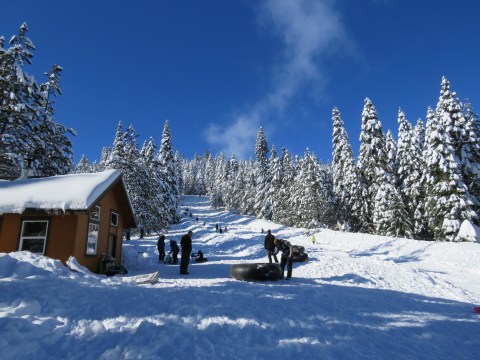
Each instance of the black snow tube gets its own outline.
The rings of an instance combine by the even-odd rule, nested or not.
[[[297,245],[293,245],[293,252],[296,253],[303,253],[305,250],[306,249],[302,246]]]
[[[231,277],[237,280],[250,281],[275,281],[279,279],[282,275],[282,270],[278,264],[260,263],[250,263],[248,264],[238,264],[230,266],[230,273]]]
[[[293,262],[303,262],[308,260],[308,254],[303,252],[299,253],[295,253],[294,251],[293,256]]]
[[[206,258],[196,258],[194,261],[194,262],[199,263],[207,262],[209,260]]]

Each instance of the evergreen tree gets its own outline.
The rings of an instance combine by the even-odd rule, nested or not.
[[[254,208],[254,211],[258,219],[259,218],[264,218],[266,214],[265,213],[265,209],[266,201],[268,201],[269,183],[270,179],[268,173],[268,146],[264,131],[262,127],[260,127],[257,134],[256,144],[255,148],[256,162],[256,172],[257,184]]]
[[[48,82],[39,86],[32,77],[24,71],[25,65],[31,64],[35,47],[27,36],[28,28],[25,23],[20,26],[19,33],[11,38],[8,49],[4,49],[4,38],[0,37],[0,158],[6,158],[15,159],[15,162],[21,166],[24,159],[33,159],[34,176],[48,176],[69,173],[73,167],[73,159],[72,144],[66,134],[75,135],[75,132],[54,121],[54,98],[61,93],[59,84],[62,67],[54,65],[49,73],[44,74],[49,78]]]
[[[333,130],[333,137],[332,142],[333,146],[332,177],[334,193],[338,199],[338,212],[343,229],[357,231],[362,228],[362,221],[366,216],[366,209],[361,198],[361,185],[358,176],[353,153],[341,115],[338,109],[334,108],[332,112]]]
[[[280,161],[280,166],[277,166],[273,174],[275,181],[275,189],[278,185],[278,181],[280,181],[280,187],[275,196],[273,219],[275,221],[289,226],[293,226],[294,222],[292,215],[292,200],[293,202],[292,192],[295,176],[296,174],[294,161],[291,155],[286,148],[282,148],[282,155]],[[281,181],[279,179],[281,173]]]
[[[471,194],[475,199],[474,203],[475,205],[475,210],[479,215],[480,211],[480,125],[478,115],[473,112],[471,104],[467,103],[464,106],[463,112],[465,116],[465,136],[463,145],[460,152],[460,156],[462,167],[462,173],[466,184]]]
[[[396,180],[397,168],[397,145],[392,133],[389,129],[386,135],[385,142],[386,140],[387,162],[387,167],[388,171],[391,175],[393,178],[395,182]]]
[[[381,184],[379,189],[376,194],[375,201],[373,221],[376,234],[388,236],[404,237],[413,238],[412,225],[409,218],[400,195],[391,181],[391,177],[386,176]]]
[[[256,170],[256,162],[249,160],[245,165],[245,171],[244,178],[245,190],[242,197],[241,202],[241,207],[240,212],[246,215],[255,216],[255,210],[254,210],[257,185]]]
[[[88,160],[84,154],[81,158],[75,169],[75,173],[89,173],[90,171],[91,166]]]
[[[397,158],[397,185],[400,193],[399,195],[403,201],[405,209],[407,215],[408,223],[411,227],[409,231],[405,232],[405,236],[413,235],[413,225],[415,213],[419,204],[421,193],[419,185],[421,180],[421,167],[422,161],[421,154],[421,150],[418,138],[410,122],[407,120],[403,111],[399,109],[398,120],[399,126],[398,135]]]
[[[362,188],[362,196],[365,202],[366,210],[366,219],[364,219],[364,228],[372,230],[373,225],[373,216],[375,197],[379,188],[383,181],[385,174],[389,172],[387,152],[385,141],[385,137],[383,133],[381,123],[378,118],[376,110],[369,98],[365,100],[362,116],[362,128],[360,136],[361,145],[357,164],[359,176],[364,190]]]
[[[445,129],[444,122],[440,120],[430,108],[427,117],[427,127],[424,157],[426,162],[424,178],[426,188],[425,215],[427,229],[433,238],[440,240],[453,240],[459,228],[461,222],[466,219],[476,221],[477,215],[472,209],[473,204],[467,188],[463,181],[461,173],[461,167],[455,154],[450,132]]]
[[[225,195],[226,186],[224,185],[226,181],[227,175],[227,165],[222,152],[215,159],[215,176],[213,186],[213,191],[210,196],[211,202],[213,208],[223,208],[225,205],[224,201]]]
[[[163,129],[160,149],[158,154],[158,158],[161,174],[159,178],[165,185],[166,193],[163,194],[165,205],[168,210],[170,223],[177,223],[180,218],[178,211],[180,191],[179,182],[180,182],[173,151],[169,123],[167,119]]]
[[[277,209],[281,206],[281,191],[283,179],[284,177],[281,159],[278,157],[275,146],[272,146],[271,155],[269,165],[269,173],[271,176],[270,189],[270,193],[269,197],[271,200],[272,212],[270,217],[266,217],[269,219],[277,219],[276,213]]]

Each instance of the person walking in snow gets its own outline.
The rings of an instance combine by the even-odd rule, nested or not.
[[[274,242],[275,238],[273,234],[272,235],[271,230],[268,230],[266,237],[265,235],[264,245],[269,261],[269,263],[272,263],[272,255],[276,263],[278,263],[278,261],[277,257],[275,253],[275,246]]]
[[[188,266],[190,261],[190,255],[192,251],[192,237],[193,233],[192,231],[188,231],[188,233],[183,236],[181,240],[181,253],[180,274],[183,275],[187,275],[189,274],[188,270]]]
[[[164,260],[165,256],[165,237],[164,235],[160,235],[158,240],[157,243],[157,247],[159,254],[159,262],[161,262]]]
[[[172,240],[170,240],[170,245],[171,251],[170,249],[169,256],[171,253],[172,259],[172,264],[177,264],[178,262],[178,256],[179,250],[180,250],[176,241]]]
[[[287,280],[291,278],[292,276],[293,254],[293,248],[292,244],[288,241],[275,238],[274,242],[276,249],[275,254],[281,251],[282,252],[280,266],[282,269],[282,280],[284,277],[285,264],[287,266]]]

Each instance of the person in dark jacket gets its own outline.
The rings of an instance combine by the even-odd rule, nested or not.
[[[275,254],[281,251],[282,252],[280,266],[282,269],[282,279],[284,276],[285,265],[287,265],[287,280],[291,278],[292,276],[293,253],[293,245],[288,241],[275,238],[274,242],[276,249]]]
[[[272,263],[272,254],[276,264],[277,262],[278,264],[278,259],[275,253],[275,246],[274,242],[275,238],[273,234],[272,235],[271,230],[268,230],[267,234],[265,237],[264,245],[269,261],[269,263]]]
[[[159,262],[161,262],[164,260],[165,256],[165,237],[164,235],[160,235],[158,240],[157,243],[157,247],[159,254]]]
[[[190,254],[192,251],[192,237],[193,233],[192,231],[188,231],[188,233],[184,235],[181,239],[181,253],[180,274],[183,275],[187,275],[189,274],[188,270],[188,266],[190,261]]]
[[[178,256],[179,250],[180,250],[176,241],[172,240],[170,240],[170,247],[171,249],[169,253],[170,254],[172,255],[172,264],[177,264],[178,262]]]

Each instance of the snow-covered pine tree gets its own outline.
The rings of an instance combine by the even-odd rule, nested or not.
[[[346,230],[359,231],[362,227],[362,223],[361,219],[365,219],[366,213],[366,209],[361,198],[361,185],[359,181],[353,153],[343,121],[339,110],[335,107],[332,111],[333,130],[332,147],[333,145],[332,162],[332,173],[333,189],[338,200],[338,207],[337,209],[342,229]]]
[[[293,200],[293,213],[295,226],[313,228],[320,226],[319,217],[320,202],[318,189],[319,189],[318,165],[316,157],[311,154],[307,147],[303,158],[297,160],[298,168],[297,174],[295,178],[292,190]]]
[[[179,187],[180,177],[177,171],[172,144],[169,122],[166,120],[163,129],[161,143],[158,155],[160,170],[163,173],[161,178],[165,183],[166,192],[163,197],[165,202],[165,205],[168,210],[169,216],[169,223],[177,223],[180,218],[178,211],[179,205],[180,188]]]
[[[407,214],[408,222],[412,228],[407,233],[413,233],[414,216],[418,206],[421,192],[419,187],[421,176],[421,168],[422,160],[421,156],[422,150],[420,147],[419,140],[410,122],[407,120],[403,111],[399,108],[398,119],[399,128],[398,133],[397,158],[397,176],[396,183]]]
[[[225,194],[226,187],[225,187],[227,175],[227,164],[224,157],[223,153],[220,153],[215,159],[214,164],[215,162],[215,173],[214,171],[215,176],[213,185],[212,190],[213,188],[212,194],[210,195],[211,203],[212,208],[222,208],[225,206],[224,199],[226,195]]]
[[[334,190],[332,171],[331,164],[323,165],[317,160],[319,183],[318,191],[319,201],[317,210],[318,212],[318,218],[320,223],[331,229],[336,228],[339,222],[339,202]]]
[[[11,46],[7,49],[4,48],[4,36],[0,37],[0,92],[1,96],[0,109],[0,154],[4,157],[14,157],[18,158],[18,165],[23,166],[23,158],[28,157],[33,153],[32,145],[30,139],[33,135],[33,129],[37,126],[37,122],[35,102],[35,95],[38,91],[38,87],[33,78],[23,70],[25,63],[30,64],[33,56],[34,45],[26,36],[28,28],[24,22],[20,27],[18,35],[13,36],[10,42]]]
[[[194,194],[200,194],[198,195],[204,194],[206,193],[205,188],[205,159],[196,153],[193,160],[193,167],[192,169],[194,177]]]
[[[279,191],[276,197],[276,201],[274,205],[275,206],[273,216],[274,221],[290,226],[294,226],[294,220],[292,216],[292,208],[293,210],[292,201],[292,192],[296,171],[295,165],[292,156],[286,148],[282,148],[281,164],[280,169],[281,167],[282,178]]]
[[[211,196],[213,192],[214,181],[215,177],[215,163],[213,158],[211,154],[209,152],[205,154],[205,174],[204,178],[205,194],[209,195]]]
[[[480,184],[480,148],[477,125],[475,119],[471,117],[472,113],[467,111],[468,116],[464,112],[465,108],[458,98],[455,92],[451,91],[449,82],[444,76],[442,79],[440,95],[435,112],[436,116],[443,125],[445,130],[450,136],[455,155],[458,159],[463,180],[469,189],[476,212],[478,213],[479,204],[478,199],[478,191]]]
[[[472,196],[474,196],[476,200],[475,209],[478,215],[480,212],[480,117],[474,112],[470,103],[465,103],[464,105],[463,112],[466,120],[465,125],[465,142],[461,153],[462,167],[462,173],[464,177],[464,180]]]
[[[245,193],[246,189],[246,161],[240,161],[238,164],[238,169],[236,173],[233,185],[233,189],[232,194],[234,206],[235,209],[240,212],[242,211],[243,201],[243,197]]]
[[[429,107],[427,117],[427,126],[425,147],[424,152],[425,166],[424,179],[426,191],[425,208],[425,218],[428,232],[432,238],[439,240],[446,240],[453,241],[462,221],[466,219],[476,221],[477,215],[472,208],[473,204],[467,188],[463,181],[459,162],[455,154],[450,132],[445,129],[444,124]]]
[[[79,162],[76,167],[74,172],[78,174],[79,173],[89,173],[91,168],[91,166],[88,160],[84,154],[82,154],[81,158],[79,161]]]
[[[366,98],[364,104],[364,108],[362,114],[362,128],[360,136],[361,143],[357,166],[360,182],[364,188],[362,191],[362,196],[364,200],[367,211],[364,221],[363,228],[367,230],[373,228],[373,216],[375,197],[385,175],[388,171],[387,151],[385,141],[385,137],[382,130],[382,126],[377,114],[376,110],[370,99]]]
[[[243,214],[251,216],[255,216],[254,208],[255,202],[255,198],[257,186],[256,171],[256,161],[250,160],[245,162],[244,177],[244,182],[245,186],[242,198],[241,199],[241,206],[240,210]]]
[[[61,90],[59,85],[62,68],[54,64],[49,73],[46,74],[50,80],[40,86],[39,100],[38,101],[41,107],[38,114],[42,117],[37,130],[38,135],[36,147],[36,173],[47,176],[66,174],[72,171],[73,166],[72,157],[73,159],[72,143],[66,134],[76,135],[74,130],[67,128],[60,124],[54,122],[54,98],[61,94]]]
[[[29,158],[33,160],[34,174],[38,176],[46,176],[70,173],[73,168],[73,157],[72,144],[66,134],[75,135],[75,132],[54,121],[54,97],[61,93],[59,86],[61,67],[54,65],[49,73],[44,74],[50,79],[44,84],[38,86],[33,77],[22,70],[26,64],[31,64],[35,47],[31,41],[26,35],[28,31],[27,25],[23,23],[20,28],[19,33],[10,39],[10,48],[4,49],[4,38],[0,37],[0,94],[4,94],[0,103],[0,157],[16,157],[21,164],[23,159]]]
[[[401,196],[394,185],[392,177],[388,174],[386,174],[378,190],[375,198],[373,220],[374,228],[376,234],[380,235],[413,238],[412,225],[404,206]]]
[[[102,151],[102,158],[104,169],[114,169],[123,170],[127,168],[127,163],[125,151],[125,145],[124,138],[123,125],[121,121],[119,121],[116,132],[112,148],[108,153],[108,157],[103,160],[104,153]]]
[[[232,211],[238,210],[240,205],[240,199],[235,192],[235,187],[239,170],[239,165],[237,159],[233,153],[227,164],[227,168],[226,181],[224,185],[226,190],[224,193],[224,202],[227,210]]]
[[[196,189],[198,188],[197,179],[197,173],[200,161],[199,160],[200,156],[196,153],[192,161],[188,161],[185,157],[181,160],[182,176],[182,189],[181,193],[188,195],[198,194]]]
[[[145,157],[140,154],[137,142],[137,135],[131,123],[124,135],[125,152],[127,165],[123,178],[128,189],[133,208],[138,222],[139,228],[143,228],[147,234],[153,232],[158,233],[168,225],[168,220],[161,211],[163,205],[161,202],[162,198],[159,194],[159,187],[154,173],[149,171],[149,168],[145,161]],[[146,153],[146,146],[144,150]]]
[[[385,141],[386,141],[387,161],[388,171],[392,176],[394,181],[396,182],[397,166],[397,145],[392,133],[389,129],[386,134]]]
[[[272,147],[269,165],[269,174],[271,175],[271,179],[269,192],[269,196],[271,203],[271,210],[272,208],[271,216],[266,218],[271,220],[276,218],[275,214],[279,205],[281,195],[281,191],[282,183],[284,177],[283,173],[282,162],[277,153],[276,149],[273,144]]]
[[[254,208],[254,211],[258,219],[259,218],[264,218],[266,214],[265,213],[265,204],[267,200],[269,186],[269,182],[270,178],[268,172],[268,145],[264,131],[262,127],[260,127],[257,134],[256,144],[255,148],[256,162],[256,171],[257,185]]]

